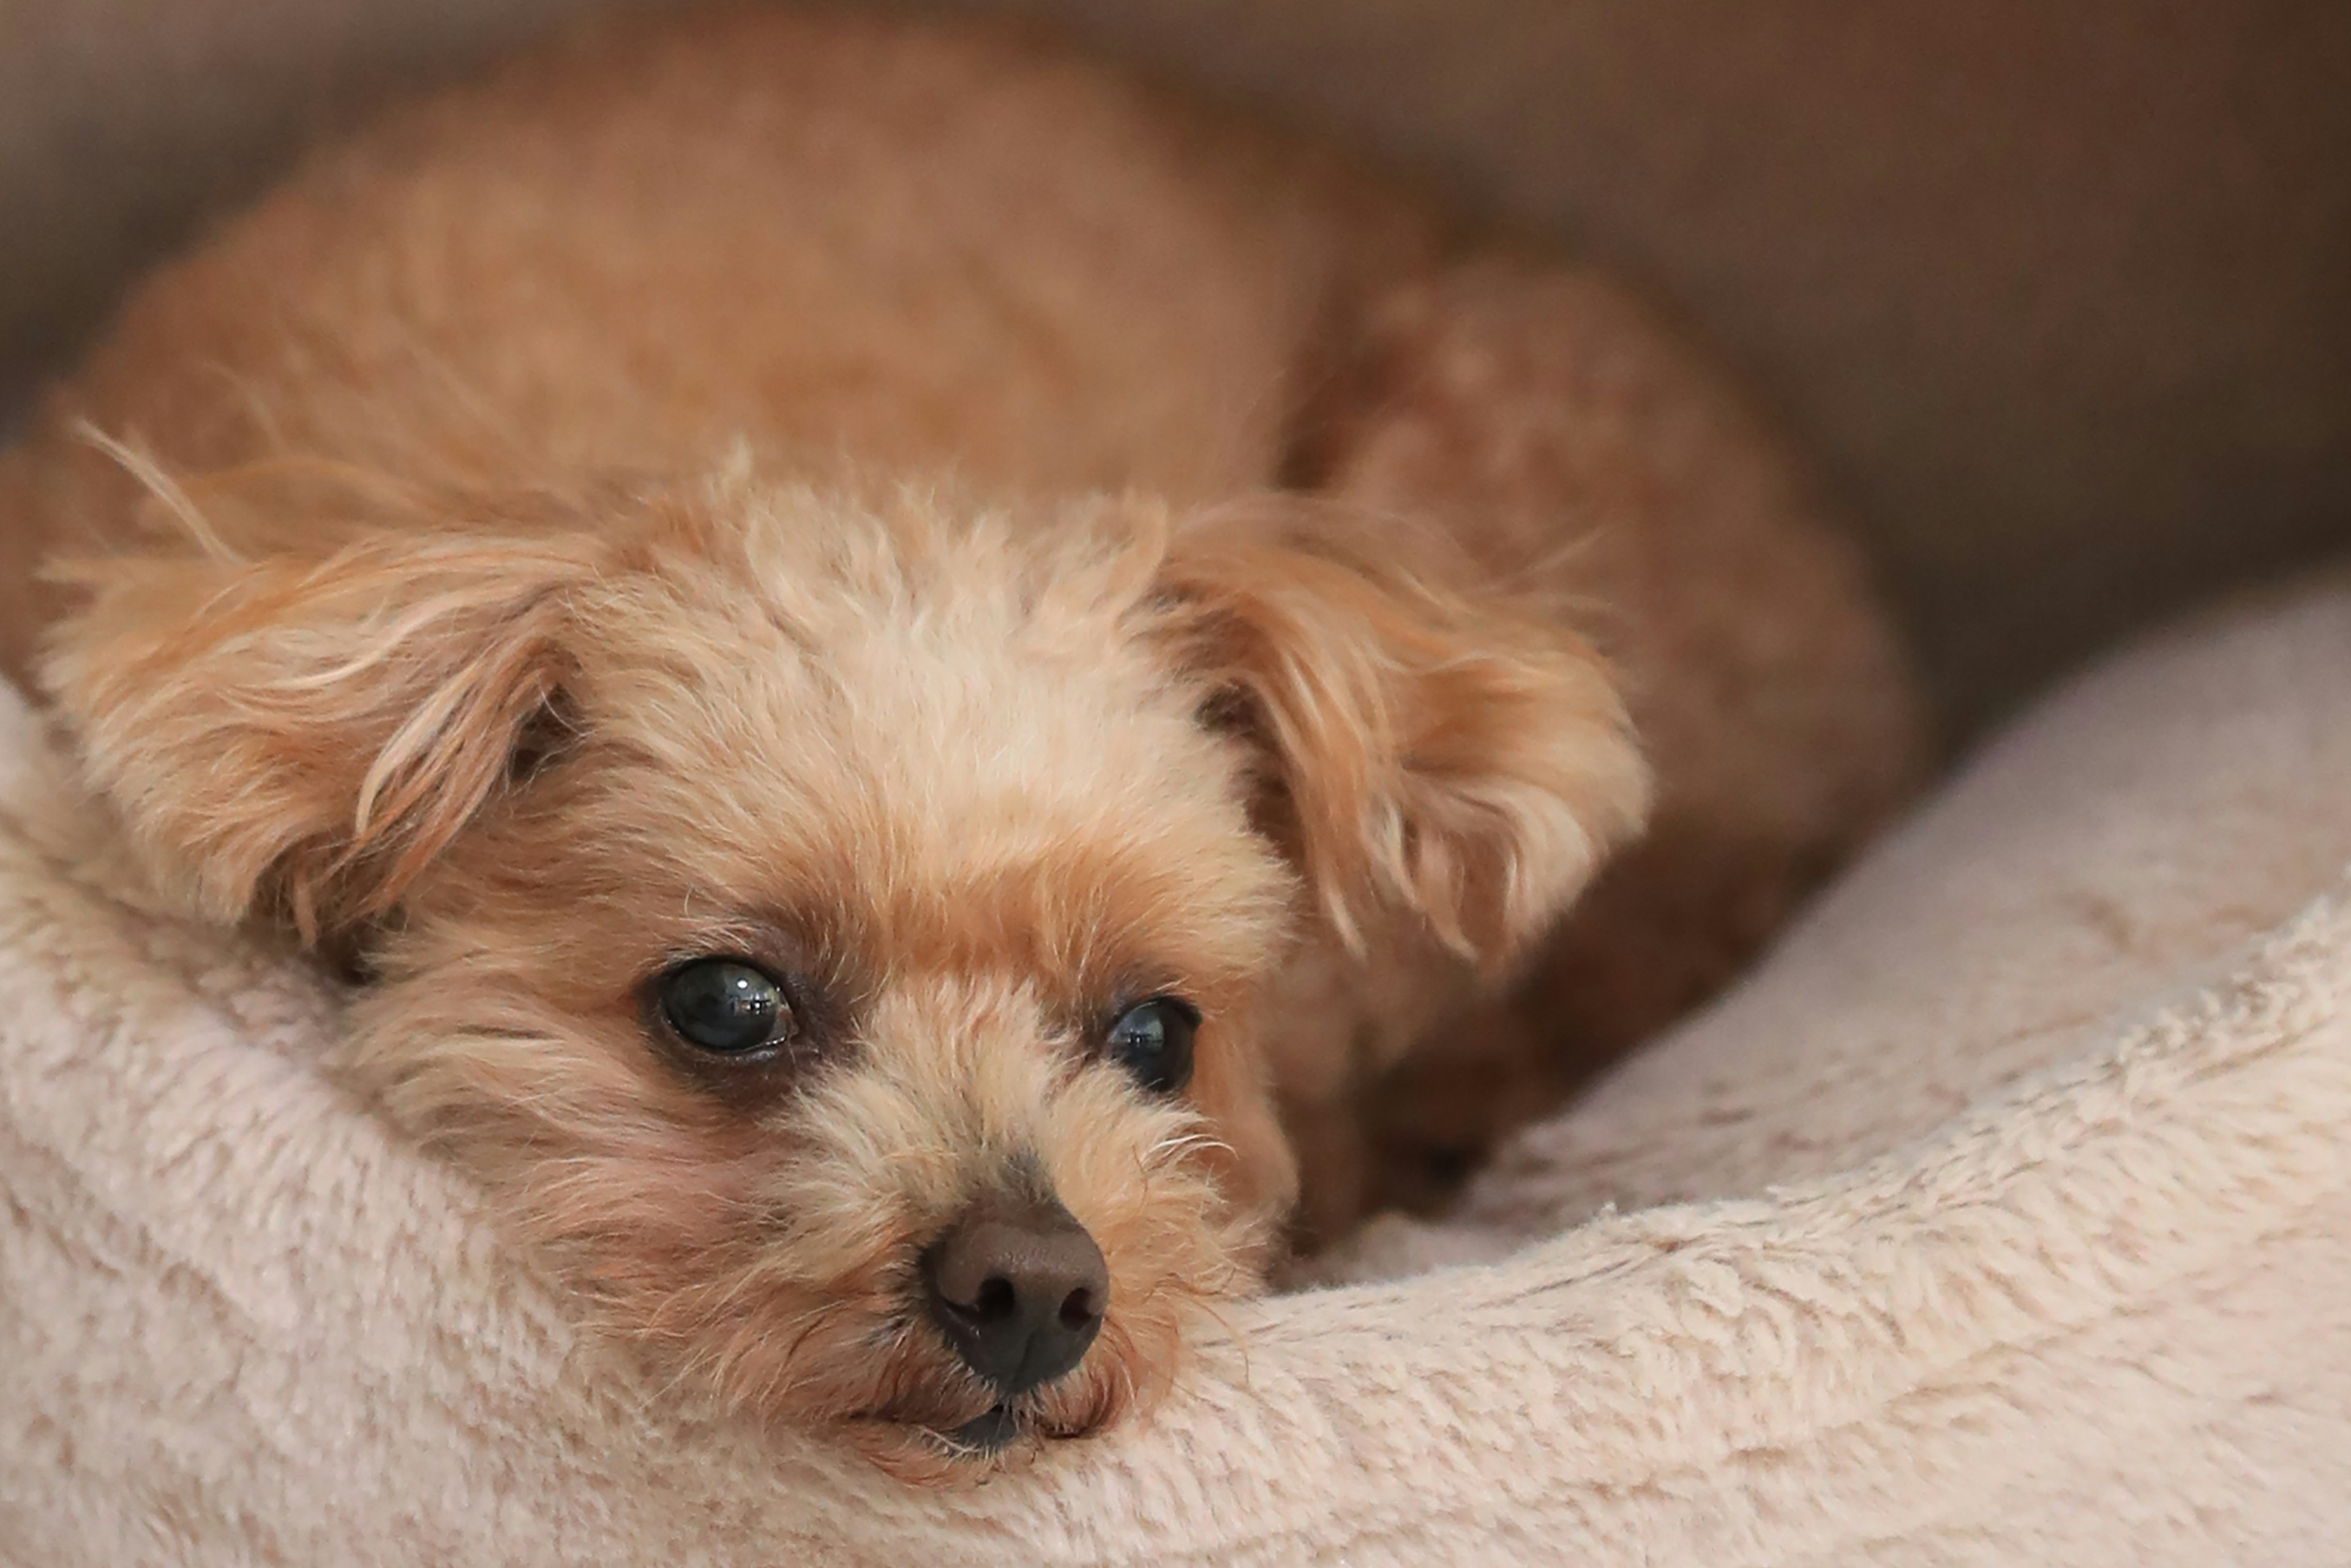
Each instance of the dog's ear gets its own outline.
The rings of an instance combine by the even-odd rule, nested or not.
[[[1511,593],[1445,543],[1404,523],[1303,498],[1270,497],[1211,510],[1174,528],[1157,598],[1180,665],[1206,685],[1209,717],[1243,732],[1262,758],[1265,827],[1295,858],[1339,936],[1358,948],[1382,913],[1416,915],[1445,946],[1480,966],[1507,961],[1580,891],[1606,852],[1645,819],[1649,779],[1605,662],[1549,608]]]
[[[260,910],[287,920],[308,944],[341,939],[390,911],[416,875],[506,780],[559,698],[569,664],[570,596],[596,572],[592,542],[554,537],[508,541],[386,533],[361,536],[332,554],[235,560],[162,553],[79,563],[59,574],[89,595],[85,609],[62,623],[43,667],[44,680],[75,727],[86,768],[145,847],[159,852],[206,915],[231,921]]]

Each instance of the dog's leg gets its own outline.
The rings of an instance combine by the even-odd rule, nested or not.
[[[1644,309],[1592,276],[1495,255],[1469,259],[1376,299],[1301,418],[1292,471],[1301,484],[1364,507],[1437,519],[1502,580],[1538,585],[1614,661],[1659,784],[1651,833],[1607,870],[1509,995],[1479,1000],[1424,1034],[1406,1061],[1352,1109],[1332,1100],[1298,1109],[1302,1145],[1323,1145],[1340,1191],[1310,1192],[1309,1227],[1325,1233],[1357,1200],[1426,1205],[1499,1134],[1555,1106],[1588,1072],[1719,988],[1783,921],[1801,895],[1899,804],[1919,774],[1925,749],[1917,687],[1859,564],[1796,464],[1719,381]],[[1373,1157],[1349,1148],[1351,1115],[1370,1134]]]

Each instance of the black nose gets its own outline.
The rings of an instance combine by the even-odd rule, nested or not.
[[[930,1312],[960,1358],[1008,1398],[1059,1377],[1077,1366],[1100,1328],[1108,1296],[1108,1273],[1101,1250],[1087,1231],[1056,1201],[989,1197],[969,1207],[924,1255],[923,1270]]]

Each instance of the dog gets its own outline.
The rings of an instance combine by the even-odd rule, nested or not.
[[[605,25],[399,112],[329,150],[144,282],[0,465],[7,580],[0,662],[41,689],[92,783],[178,904],[206,921],[260,926],[351,976],[344,1072],[410,1133],[466,1170],[607,1342],[665,1382],[759,1420],[839,1435],[911,1479],[941,1479],[1101,1427],[1166,1389],[1188,1343],[1303,1236],[1334,1236],[1378,1193],[1367,1100],[1405,1063],[1429,1082],[1504,1082],[1560,1049],[1512,995],[1634,1038],[1724,979],[1815,877],[1899,803],[1921,754],[1916,689],[1861,570],[1782,447],[1642,307],[1531,246],[1463,232],[1324,154],[1211,118],[1019,31],[762,9]]]

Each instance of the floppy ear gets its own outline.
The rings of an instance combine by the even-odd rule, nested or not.
[[[1594,650],[1564,628],[1555,612],[1487,580],[1455,548],[1400,519],[1369,517],[1307,498],[1269,497],[1206,512],[1175,529],[1160,582],[1180,664],[1207,685],[1211,715],[1237,724],[1259,749],[1266,773],[1268,829],[1290,849],[1340,937],[1357,949],[1382,910],[1416,915],[1447,947],[1484,967],[1506,961],[1575,897],[1607,852],[1644,821],[1649,779],[1607,667]]]
[[[344,936],[390,910],[414,877],[509,776],[520,741],[550,708],[568,669],[569,595],[594,574],[589,541],[364,534],[329,557],[278,555],[246,561],[159,554],[77,563],[59,574],[89,594],[86,608],[61,624],[43,667],[44,681],[75,726],[85,768],[141,841],[188,880],[198,908],[226,922],[260,910],[287,920],[307,944]]]

